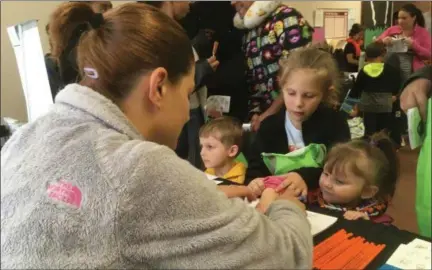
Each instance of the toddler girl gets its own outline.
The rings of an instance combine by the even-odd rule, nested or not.
[[[373,219],[385,213],[387,206],[395,191],[396,183],[398,176],[398,162],[394,146],[391,140],[383,133],[379,133],[372,136],[370,141],[360,140],[355,140],[337,145],[332,148],[328,155],[321,175],[319,179],[319,189],[314,189],[315,182],[309,183],[304,182],[300,177],[291,177],[288,175],[285,187],[280,188],[276,188],[275,192],[279,192],[286,188],[291,190],[298,196],[308,190],[307,204],[316,204],[322,207],[334,210],[344,211],[345,218],[354,220],[359,218],[368,219]]]

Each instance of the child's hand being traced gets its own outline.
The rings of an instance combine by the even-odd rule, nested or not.
[[[293,173],[288,173],[285,180],[276,188],[276,192],[281,192],[286,189],[289,189],[293,192],[294,196],[300,197],[299,196],[305,197],[307,196],[308,188],[305,182],[301,176],[297,173]]]
[[[366,213],[357,211],[346,211],[344,214],[344,218],[348,220],[355,220],[362,219],[369,220],[369,216]]]

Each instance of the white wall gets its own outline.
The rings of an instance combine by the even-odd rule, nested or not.
[[[285,1],[285,4],[294,8],[300,11],[307,21],[312,25],[314,24],[314,11],[317,9],[350,9],[350,8],[355,10],[355,14],[356,22],[359,23],[361,22],[361,1]]]
[[[49,51],[48,39],[45,30],[45,26],[48,22],[50,15],[61,1],[1,1],[1,117],[11,117],[23,121],[27,121],[27,115],[24,96],[19,75],[16,61],[13,49],[11,45],[7,31],[7,27],[33,19],[39,20],[38,23],[42,46],[45,53]],[[122,1],[115,1],[112,5],[117,6],[123,3]]]

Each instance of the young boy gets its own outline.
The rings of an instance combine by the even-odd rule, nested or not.
[[[206,173],[212,175],[219,177],[234,183],[242,185],[245,179],[246,168],[244,164],[235,160],[239,153],[242,142],[242,134],[243,132],[241,123],[230,117],[222,117],[210,121],[203,126],[200,130],[199,137],[202,148],[201,151],[201,156],[206,169]]]
[[[366,47],[366,59],[367,63],[359,73],[349,96],[355,99],[360,99],[359,106],[364,115],[365,136],[369,136],[382,130],[392,131],[392,108],[400,89],[401,83],[401,79],[400,72],[396,69],[388,64],[384,64],[385,48],[383,44],[376,43],[372,43]]]

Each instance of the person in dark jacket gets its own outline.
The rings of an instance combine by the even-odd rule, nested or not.
[[[382,130],[391,131],[392,127],[392,116],[393,104],[396,100],[401,86],[402,79],[400,75],[400,71],[392,66],[384,63],[385,51],[384,45],[379,43],[370,43],[366,49],[366,57],[368,62],[359,73],[352,89],[350,93],[350,97],[356,99],[360,99],[359,106],[363,114],[365,129],[365,135],[370,136]]]
[[[201,59],[207,59],[212,56],[214,43],[218,41],[218,46],[215,54],[220,63],[216,71],[206,80],[206,84],[208,91],[208,96],[217,95],[230,96],[230,107],[229,112],[225,114],[234,117],[241,121],[245,121],[247,117],[247,102],[248,96],[245,72],[246,67],[242,50],[242,39],[244,32],[234,27],[232,19],[236,12],[234,8],[229,2],[221,1],[204,1],[192,3],[190,11],[186,17],[180,21],[183,26],[191,38],[193,45]]]
[[[353,24],[353,25],[349,33],[349,38],[347,39],[347,43],[344,48],[344,58],[345,62],[344,71],[347,72],[357,72],[359,68],[359,60],[361,52],[361,47],[363,44],[363,40],[364,32],[363,27],[359,24]]]
[[[288,60],[281,65],[281,86],[283,93],[285,108],[264,120],[255,138],[249,159],[249,164],[246,175],[246,182],[258,194],[263,191],[260,190],[262,177],[269,176],[270,172],[264,163],[261,154],[266,153],[274,153],[285,154],[303,148],[311,143],[323,144],[328,148],[337,143],[350,140],[350,132],[346,118],[342,113],[333,109],[334,104],[338,101],[335,89],[338,89],[339,76],[336,63],[331,54],[318,49],[309,48],[298,50],[289,55]],[[296,171],[306,182],[317,182],[321,172],[321,168],[302,168]]]

